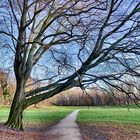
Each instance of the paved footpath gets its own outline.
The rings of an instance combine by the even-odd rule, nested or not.
[[[80,133],[80,131],[78,125],[76,123],[76,118],[79,111],[80,110],[76,110],[74,111],[69,115],[58,123],[58,124],[54,126],[49,130],[45,133],[48,137],[49,136],[48,140],[82,140]]]

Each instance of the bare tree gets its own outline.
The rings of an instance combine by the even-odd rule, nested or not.
[[[3,44],[9,47],[12,51],[15,57],[14,62],[14,69],[16,80],[16,90],[8,120],[5,125],[11,128],[23,129],[22,120],[22,112],[29,106],[44,100],[72,87],[77,86],[84,88],[104,83],[110,86],[114,86],[119,89],[115,84],[115,80],[122,82],[124,77],[133,76],[139,76],[138,69],[138,61],[140,52],[139,47],[139,33],[140,3],[133,0],[128,1],[124,0],[86,0],[82,1],[78,0],[50,0],[46,1],[42,0],[2,0],[1,2],[2,8],[0,9],[1,19],[1,25],[0,34],[7,36],[8,42],[3,41]],[[48,74],[46,80],[51,79],[51,83],[47,85],[25,93],[25,86],[27,81],[30,76],[33,69],[42,62],[39,61],[41,60],[45,61],[43,57],[47,58],[46,68],[50,69],[55,71]],[[130,61],[130,55],[132,59]]]
[[[4,71],[5,70],[0,70],[0,87],[1,87],[4,100],[4,104],[8,104],[7,98],[11,95],[10,94],[8,90],[8,72]]]

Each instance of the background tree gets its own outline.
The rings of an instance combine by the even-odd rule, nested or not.
[[[5,125],[12,128],[23,129],[22,120],[22,113],[28,106],[32,105],[51,97],[74,86],[78,86],[84,89],[84,88],[98,86],[104,89],[103,85],[115,87],[119,90],[123,89],[116,85],[115,81],[124,82],[124,77],[126,78],[135,77],[134,80],[139,76],[138,70],[139,66],[138,62],[140,53],[139,46],[139,34],[140,3],[133,0],[128,1],[124,0],[86,0],[82,1],[78,0],[50,0],[46,1],[42,0],[1,0],[2,8],[0,9],[1,19],[0,17],[1,27],[0,31],[1,35],[2,45],[9,47],[15,56],[14,63],[14,69],[16,80],[16,90],[8,119]],[[25,86],[28,79],[36,67],[44,65],[47,69],[46,78],[43,79],[47,81],[51,79],[53,83],[47,84],[42,87],[26,92],[25,91]],[[123,92],[128,92],[124,90]]]
[[[4,99],[4,103],[5,105],[8,104],[8,98],[10,95],[10,93],[8,87],[8,73],[6,71],[2,70],[0,70],[0,86],[2,90],[2,94]]]

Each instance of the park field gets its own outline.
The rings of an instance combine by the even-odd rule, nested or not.
[[[133,106],[129,108],[130,109],[123,107],[91,107],[87,109],[84,109],[80,110],[80,111],[77,118],[77,122],[80,128],[81,133],[84,139],[87,140],[97,139],[106,140],[140,140],[140,109]]]
[[[103,122],[122,123],[126,123],[131,124],[140,125],[140,109],[138,108],[132,107],[130,105],[129,109],[125,107],[62,107],[53,106],[49,107],[31,108],[26,109],[23,116],[25,124],[27,122],[33,123],[56,122],[57,122],[64,118],[74,110],[78,109],[80,110],[78,115],[77,118],[77,122],[80,123],[86,123]],[[9,108],[4,107],[0,107],[0,122],[3,122],[7,120],[9,111]]]
[[[46,129],[51,126],[57,123],[68,115],[74,110],[73,108],[63,107],[58,107],[52,106],[50,107],[33,108],[30,108],[26,109],[24,113],[23,114],[24,127],[25,129],[36,130],[43,131],[41,130]],[[0,107],[0,122],[5,122],[7,120],[10,109],[6,107]]]
[[[25,111],[23,116],[24,120],[24,124],[25,130],[37,131],[41,131],[45,130],[45,131],[50,128],[50,126],[54,125],[71,113],[73,111],[77,109],[79,110],[79,112],[77,118],[77,124],[79,125],[80,131],[82,135],[85,140],[99,139],[118,140],[131,140],[136,139],[134,140],[140,139],[140,109],[135,107],[136,106],[130,106],[129,109],[125,106],[121,107],[106,107],[62,107],[50,106],[52,107],[33,108],[29,108]],[[5,122],[7,119],[9,111],[9,108],[1,107],[0,108],[0,122]]]
[[[140,125],[140,110],[139,108],[135,109],[137,108],[130,108],[129,110],[126,108],[109,108],[95,107],[97,108],[92,108],[80,110],[80,113],[78,115],[77,122],[80,123],[88,123],[101,122],[99,123],[103,122],[122,123],[133,124]]]

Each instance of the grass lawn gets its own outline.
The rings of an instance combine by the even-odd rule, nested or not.
[[[93,139],[99,139],[118,140],[135,140],[139,139],[140,140],[140,109],[135,107],[136,106],[130,106],[129,111],[124,105],[123,107],[119,106],[115,107],[116,106],[110,107],[104,106],[106,107],[90,107],[85,109],[81,109],[78,115],[77,121],[79,125],[80,131],[83,138],[84,139],[92,140]]]
[[[33,123],[54,123],[59,121],[64,118],[74,110],[76,109],[80,109],[80,111],[77,118],[77,122],[80,123],[104,122],[123,123],[136,124],[140,124],[140,109],[131,107],[130,107],[129,111],[127,108],[119,107],[62,107],[50,106],[52,107],[36,108],[28,108],[24,113],[24,122]],[[9,113],[9,108],[0,107],[0,122],[2,122],[6,121]]]
[[[28,108],[24,113],[24,126],[25,130],[30,131],[36,132],[36,130],[42,132],[46,131],[47,130],[53,125],[57,122],[64,118],[68,115],[74,110],[79,109],[80,111],[77,118],[78,125],[79,123],[80,132],[83,138],[91,140],[94,138],[96,139],[103,138],[113,140],[122,140],[126,139],[129,140],[136,139],[140,139],[140,110],[139,108],[135,108],[135,106],[130,106],[129,111],[125,106],[123,107],[119,107],[121,106],[115,107],[106,107],[108,106],[100,107],[60,107],[50,106],[52,107],[36,108]],[[9,108],[0,107],[0,122],[2,122],[6,121],[9,113]]]
[[[90,123],[95,122],[93,123],[98,122],[106,122],[121,123],[138,124],[140,124],[140,109],[138,108],[130,108],[129,110],[126,108],[114,108],[104,107],[106,108],[100,107],[94,107],[92,108],[80,110],[80,113],[79,111],[77,122],[80,123]]]
[[[74,110],[72,108],[62,107],[57,107],[53,106],[53,107],[36,108],[29,108],[25,110],[27,111],[25,111],[23,116],[25,124],[26,123],[50,123],[54,123],[59,121],[64,118]],[[3,122],[7,120],[9,112],[9,108],[2,108],[1,106],[0,111],[0,122]]]

